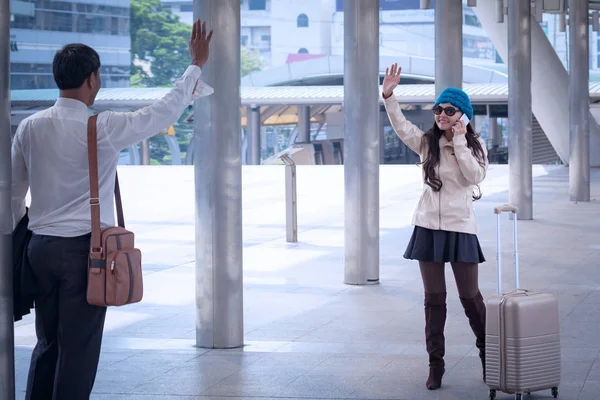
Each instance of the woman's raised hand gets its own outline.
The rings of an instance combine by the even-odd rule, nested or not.
[[[384,98],[389,98],[393,93],[393,91],[400,82],[400,77],[402,68],[397,66],[399,65],[395,63],[390,67],[386,68],[386,73],[383,82],[382,89]]]

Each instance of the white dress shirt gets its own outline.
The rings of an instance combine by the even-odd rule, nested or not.
[[[29,229],[37,234],[66,237],[80,236],[91,232],[89,171],[87,144],[87,124],[90,113],[86,105],[77,100],[60,97],[53,106],[22,121],[17,130],[12,147],[12,199],[13,221],[15,226],[25,213],[25,198],[29,188],[31,200],[29,211]],[[119,155],[121,151],[164,130],[177,121],[187,106],[197,98],[212,94],[214,89],[200,81],[201,68],[191,65],[174,85],[172,90],[156,103],[134,112],[118,112],[106,111],[99,114],[97,122],[99,188],[102,227],[115,226],[114,205],[114,184]]]

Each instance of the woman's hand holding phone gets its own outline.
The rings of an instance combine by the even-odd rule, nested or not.
[[[453,133],[456,135],[465,135],[467,132],[467,125],[469,120],[463,113],[463,115],[456,123],[452,128]],[[467,121],[465,124],[465,120]]]

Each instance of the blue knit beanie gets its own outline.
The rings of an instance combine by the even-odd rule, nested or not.
[[[473,110],[470,99],[467,94],[463,91],[457,88],[452,87],[448,87],[440,94],[434,106],[436,106],[442,103],[449,103],[460,109],[471,121],[473,117]]]

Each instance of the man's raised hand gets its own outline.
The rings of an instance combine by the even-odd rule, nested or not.
[[[189,47],[190,56],[192,60],[192,64],[196,65],[202,69],[209,57],[210,43],[213,33],[212,28],[207,35],[206,25],[206,21],[203,22],[199,19],[194,22],[191,39],[188,43]]]

